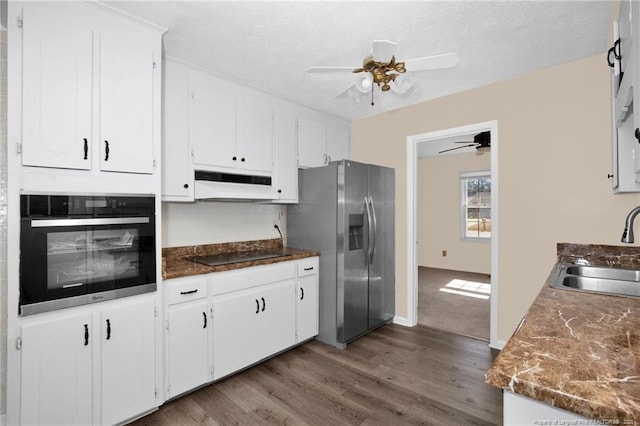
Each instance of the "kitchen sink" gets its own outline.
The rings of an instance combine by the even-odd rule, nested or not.
[[[617,268],[573,265],[565,265],[561,264],[557,268],[550,285],[555,288],[620,295],[640,297],[640,270],[623,269]]]

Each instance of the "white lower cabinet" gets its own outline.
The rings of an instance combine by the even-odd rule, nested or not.
[[[210,285],[213,296],[212,300],[213,314],[213,357],[214,379],[218,379],[268,357],[295,344],[296,323],[295,298],[296,287],[295,276],[295,266],[291,261],[279,264],[249,268],[212,275]],[[226,291],[234,287],[240,290]]]
[[[318,334],[318,256],[305,259],[169,280],[165,282],[167,305],[167,397],[172,398],[209,382],[220,379],[311,338]]]
[[[30,324],[22,327],[22,357],[21,416],[20,423],[24,425],[45,425],[49,424],[80,425],[92,424],[92,384],[92,361],[93,355],[92,316],[90,312],[63,316],[56,320]]]
[[[209,303],[207,296],[207,281],[206,276],[193,276],[165,281],[168,301],[166,324],[167,348],[167,398],[171,398],[211,381],[211,365],[209,352],[211,323]]]
[[[45,320],[30,322],[22,327],[21,367],[22,385],[21,390],[20,425],[48,425],[52,424],[81,425],[93,424],[97,417],[100,424],[108,425],[122,422],[152,409],[155,405],[155,298],[146,298],[142,300],[114,302],[106,309],[79,308],[76,313],[54,316],[48,314]],[[96,383],[102,394],[95,395]],[[94,407],[100,407],[101,413],[94,413]],[[93,403],[97,397],[100,404]]]
[[[111,425],[136,416],[155,406],[155,304],[153,299],[142,302],[130,303],[126,301],[121,304],[101,311],[101,376],[102,402],[101,425]]]
[[[586,424],[599,424],[596,421],[577,414],[512,392],[504,389],[503,394],[503,426],[514,426],[544,424],[570,424],[575,425]]]
[[[297,342],[302,342],[311,338],[318,334],[319,311],[318,286],[318,274],[319,262],[317,257],[300,261],[298,269],[297,308]]]

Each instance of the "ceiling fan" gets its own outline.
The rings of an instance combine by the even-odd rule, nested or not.
[[[362,63],[362,67],[355,68],[351,67],[311,67],[305,70],[309,73],[339,73],[343,72],[364,73],[362,78],[354,85],[359,92],[365,93],[371,90],[372,100],[371,104],[373,105],[373,90],[376,84],[384,92],[391,90],[398,95],[406,95],[411,93],[411,83],[403,82],[401,76],[407,71],[411,72],[438,69],[450,68],[455,66],[458,61],[457,53],[449,53],[412,59],[404,61],[396,61],[395,54],[397,43],[386,40],[373,40],[372,54],[366,56]]]
[[[476,155],[482,155],[486,152],[490,152],[491,142],[491,136],[490,131],[486,131],[476,134],[474,137],[473,142],[469,141],[458,141],[453,143],[463,143],[467,145],[465,145],[440,151],[437,153],[439,154],[451,151],[469,147],[475,147],[476,151]]]

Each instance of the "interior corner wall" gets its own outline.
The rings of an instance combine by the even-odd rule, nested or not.
[[[602,54],[471,90],[353,121],[351,139],[351,158],[355,161],[368,162],[396,168],[396,316],[407,318],[409,285],[407,275],[407,136],[495,120],[498,124],[499,236],[498,271],[491,271],[498,283],[498,339],[507,341],[545,282],[556,259],[556,243],[564,242],[618,245],[625,217],[630,210],[640,203],[640,194],[614,194],[607,174],[611,173],[611,114],[610,71]],[[522,274],[522,265],[527,265],[527,273]]]
[[[460,214],[461,216],[459,176],[460,172],[479,171],[489,171],[491,166],[491,155],[476,155],[472,153],[425,158],[418,161],[418,183],[417,187],[418,199],[418,212],[417,216],[418,228],[418,265],[427,267],[487,274],[491,274],[491,245],[489,240],[471,241],[461,239]],[[447,253],[446,257],[441,255],[444,249]]]

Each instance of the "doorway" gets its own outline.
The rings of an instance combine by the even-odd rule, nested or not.
[[[438,297],[457,294],[458,312],[465,312],[464,297],[485,300],[488,304],[488,332],[481,336],[474,335],[475,331],[471,330],[468,334],[450,326],[453,324],[464,327],[463,317],[471,317],[472,308],[466,308],[469,315],[455,314],[450,319],[438,317],[437,309],[431,306],[429,313],[442,321],[443,329],[489,340],[490,347],[499,347],[497,339],[498,249],[498,129],[496,120],[411,136],[407,138],[407,186],[408,190],[407,205],[407,273],[409,280],[407,299],[409,309],[407,321],[411,324],[424,323],[425,319],[423,308],[424,300],[420,300],[420,281],[429,275]],[[476,260],[476,265],[467,265],[461,268],[454,262],[447,263],[451,255],[447,247],[438,247],[436,255],[432,244],[430,255],[436,268],[427,269],[418,267],[421,263],[420,252],[424,255],[427,246],[424,233],[420,236],[421,222],[420,173],[425,166],[420,159],[440,155],[442,151],[456,147],[453,151],[470,152],[473,157],[476,144],[461,144],[466,149],[459,149],[455,142],[464,141],[483,132],[490,132],[491,144],[486,163],[489,170],[485,170],[487,181],[491,182],[490,213],[490,223],[486,220],[488,216],[476,212],[473,219],[477,221],[477,227],[469,226],[460,219],[460,234],[456,233],[455,239],[472,244],[483,245],[488,258],[484,260],[484,266],[479,266],[475,255],[467,255],[466,259]],[[492,231],[490,240],[465,241],[465,229],[487,230],[488,225]],[[451,265],[452,270],[459,269],[466,270],[466,274],[451,275],[447,265]],[[460,186],[453,198],[461,200],[464,189]],[[455,214],[456,219],[463,217],[462,212]],[[439,328],[437,322],[426,324]],[[454,209],[464,205],[460,202]],[[454,247],[453,252],[458,253],[458,248]],[[432,233],[430,244],[435,237]]]

